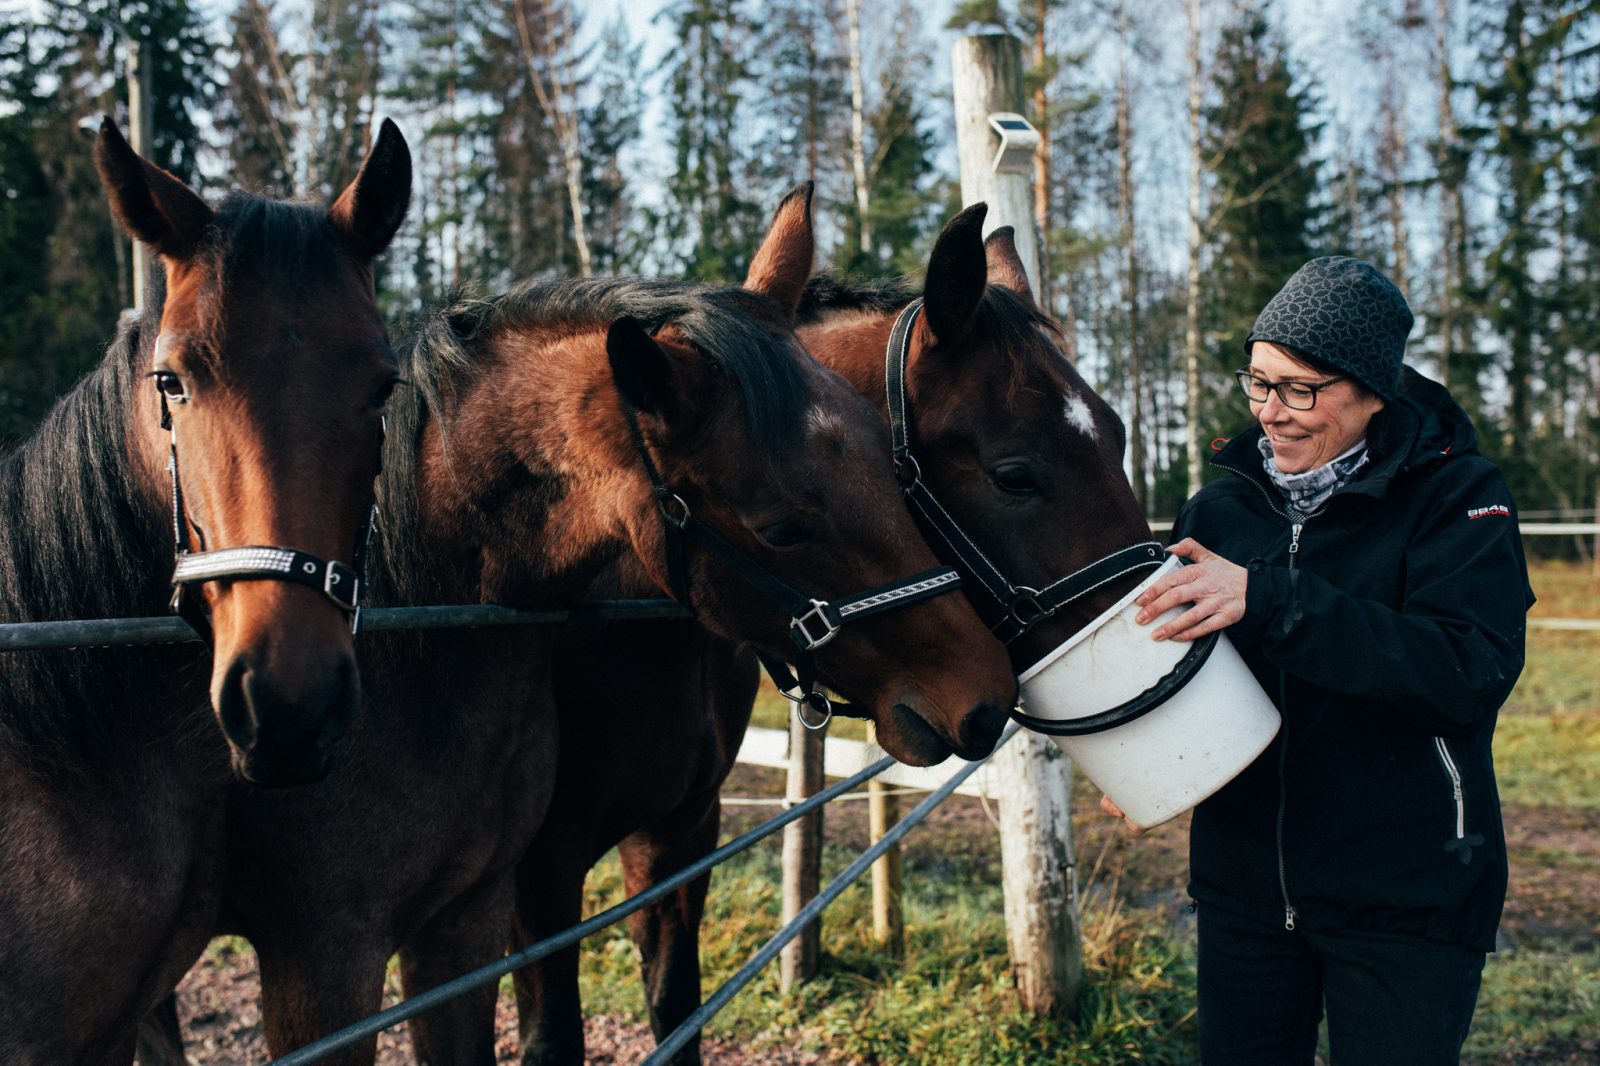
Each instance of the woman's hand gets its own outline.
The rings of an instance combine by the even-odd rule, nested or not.
[[[1188,559],[1192,563],[1165,576],[1140,595],[1136,602],[1141,608],[1135,620],[1143,625],[1172,608],[1185,604],[1192,605],[1187,611],[1152,632],[1152,639],[1190,641],[1233,624],[1244,616],[1248,570],[1210,551],[1191,538],[1186,538],[1167,549],[1169,553]]]
[[[1102,812],[1114,818],[1121,819],[1125,824],[1129,832],[1135,836],[1143,834],[1145,830],[1136,824],[1112,801],[1108,795],[1102,794],[1099,805]]]

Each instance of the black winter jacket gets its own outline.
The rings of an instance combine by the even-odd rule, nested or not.
[[[1406,368],[1400,396],[1374,417],[1367,436],[1372,459],[1359,475],[1298,524],[1261,467],[1258,426],[1230,440],[1212,462],[1232,474],[1205,486],[1177,516],[1173,541],[1186,536],[1249,570],[1246,613],[1228,634],[1257,679],[1283,712],[1284,726],[1275,742],[1235,780],[1198,807],[1191,830],[1191,893],[1198,902],[1299,928],[1384,929],[1491,951],[1507,884],[1505,846],[1490,747],[1497,714],[1523,667],[1526,610],[1532,603],[1513,501],[1497,468],[1477,452],[1472,424],[1443,387]]]

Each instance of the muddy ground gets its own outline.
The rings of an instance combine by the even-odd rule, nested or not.
[[[1502,946],[1562,944],[1574,949],[1600,947],[1600,839],[1579,810],[1510,806],[1504,812],[1512,861],[1511,886],[1500,934]],[[252,953],[213,950],[188,976],[178,992],[190,1060],[197,1066],[220,1066],[264,1061],[255,961]],[[1092,816],[1081,822],[1077,844],[1082,885],[1102,891],[1115,890],[1131,905],[1181,907],[1186,866],[1186,818],[1134,840],[1108,819]],[[922,862],[924,871],[952,861],[999,864],[999,848],[990,812],[976,799],[954,797],[909,838],[905,849],[908,866]],[[620,1019],[592,1016],[586,1025],[590,1064],[616,1066],[641,1061],[654,1046],[647,1026]],[[704,1048],[707,1066],[826,1066],[826,1059],[785,1046],[760,1048],[713,1040]],[[835,805],[828,815],[829,841],[859,849],[867,844],[865,804]],[[781,777],[775,772],[739,767],[725,792],[730,795],[782,795]],[[498,1011],[498,1050],[500,1063],[515,1063],[515,1011],[508,998],[503,996]],[[399,1066],[413,1061],[403,1027],[380,1036],[379,1066]],[[729,832],[741,832],[772,813],[760,807],[731,808],[724,824]],[[1555,868],[1540,860],[1553,853],[1572,857]],[[1079,796],[1078,810],[1093,810],[1092,798]],[[398,987],[389,988],[385,1003],[398,1000]]]

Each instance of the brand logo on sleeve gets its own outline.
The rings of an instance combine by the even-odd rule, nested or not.
[[[1485,517],[1495,516],[1510,517],[1510,511],[1507,505],[1495,504],[1482,507],[1468,509],[1467,516],[1469,520],[1475,520]]]

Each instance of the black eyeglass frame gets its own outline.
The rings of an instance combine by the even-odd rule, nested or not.
[[[1276,391],[1280,402],[1287,408],[1293,410],[1310,410],[1315,407],[1318,393],[1324,388],[1349,379],[1350,375],[1344,374],[1316,383],[1289,381],[1272,381],[1256,376],[1248,367],[1235,370],[1235,377],[1247,398],[1252,402],[1265,403],[1268,396],[1256,397],[1252,390],[1252,383],[1261,383],[1268,393]],[[1296,389],[1308,390],[1308,402],[1303,406],[1291,401],[1290,396],[1283,391],[1286,386]]]

